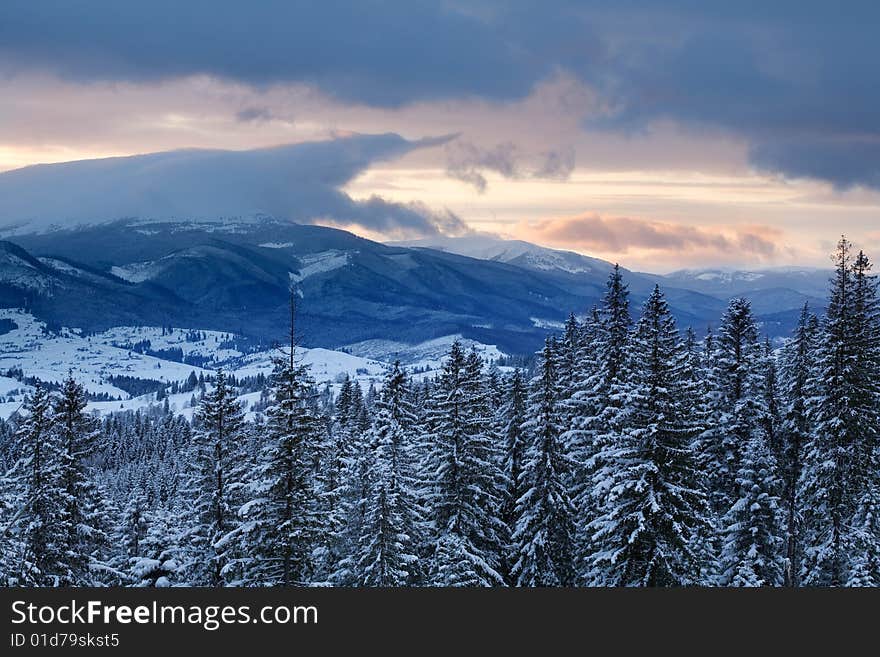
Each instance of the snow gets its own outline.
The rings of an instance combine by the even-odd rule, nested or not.
[[[570,258],[566,258],[562,253],[558,253],[548,249],[543,249],[538,252],[532,252],[525,254],[525,260],[532,268],[543,271],[549,271],[560,270],[565,272],[574,274],[591,272],[592,268],[585,265],[572,264]]]
[[[0,376],[0,396],[4,396],[17,389],[24,387],[18,380],[10,377]]]
[[[487,234],[476,233],[461,237],[437,236],[415,240],[388,243],[399,246],[431,248],[478,259],[510,262],[522,257],[526,264],[531,268],[542,271],[561,271],[573,274],[587,273],[608,270],[611,265],[601,260],[573,252],[549,248],[519,240],[510,240]]]
[[[56,258],[42,257],[38,259],[43,263],[59,271],[71,274],[78,275],[82,273],[82,270]]]
[[[296,282],[300,282],[311,276],[332,271],[348,265],[350,253],[334,250],[330,250],[300,257],[299,260],[302,264],[297,273],[291,273],[291,279]]]
[[[157,273],[155,262],[142,262],[138,263],[134,263],[123,266],[112,266],[110,273],[124,280],[134,283],[139,283],[148,280]]]
[[[696,280],[709,282],[709,281],[725,283],[742,282],[754,282],[766,277],[766,271],[772,271],[774,270],[756,271],[728,270],[722,269],[700,270],[696,269],[686,269],[677,271],[667,275],[668,278],[672,278],[680,280]]]
[[[171,349],[180,349],[185,356],[198,356],[209,358],[212,365],[223,364],[232,359],[243,356],[242,352],[229,348],[219,348],[232,334],[215,331],[198,331],[206,337],[195,341],[191,341],[187,339],[190,330],[186,328],[172,328],[170,332],[166,331],[164,336],[162,328],[157,327],[114,327],[93,337],[101,342],[115,346],[122,347],[146,340],[150,340],[150,350],[159,351]]]
[[[557,330],[564,328],[564,322],[559,321],[555,320],[541,319],[542,318],[531,317],[530,320],[535,327],[539,328]]]
[[[296,351],[295,358],[298,362],[310,367],[311,375],[319,384],[332,383],[341,383],[343,377],[348,374],[353,378],[357,378],[367,384],[379,381],[387,368],[387,364],[376,360],[357,356],[347,353],[320,348],[301,348]],[[268,375],[273,369],[273,359],[284,354],[279,351],[271,350],[258,352],[240,357],[228,370],[237,377],[255,376],[261,372]]]
[[[281,249],[293,247],[295,243],[289,242],[266,242],[258,245],[259,247],[273,249]]]
[[[58,333],[47,332],[45,324],[23,310],[0,308],[0,319],[10,319],[18,326],[0,337],[0,417],[7,417],[18,409],[25,395],[33,389],[6,375],[10,369],[20,369],[25,377],[34,377],[47,382],[60,383],[70,370],[90,393],[105,393],[119,400],[90,402],[89,409],[104,414],[122,410],[135,410],[160,403],[153,392],[132,399],[127,392],[109,383],[110,376],[121,375],[139,379],[182,383],[192,374],[210,376],[221,367],[239,379],[273,372],[273,359],[282,354],[275,349],[244,353],[232,347],[229,333],[180,327],[171,328],[118,326],[97,334],[85,336],[77,329],[64,328]],[[505,355],[495,346],[479,343],[453,334],[414,345],[386,340],[372,340],[349,346],[343,351],[320,348],[299,348],[296,353],[297,362],[309,366],[311,376],[320,388],[329,385],[334,393],[338,392],[346,375],[357,381],[363,389],[380,385],[392,361],[399,358],[408,368],[423,370],[414,377],[419,379],[441,368],[452,342],[459,339],[467,349],[476,348],[485,361],[495,361]],[[129,347],[149,340],[151,351],[180,350],[184,358],[205,358],[203,366],[199,367],[133,351]],[[166,395],[171,410],[192,418],[192,391]],[[243,394],[239,399],[252,418],[251,407],[260,400],[260,392]],[[314,263],[325,266],[338,261],[338,254],[332,258],[326,255]]]
[[[484,360],[493,361],[506,356],[494,345],[488,345],[464,338],[459,334],[452,334],[413,345],[405,343],[386,340],[369,340],[349,345],[343,348],[358,356],[389,362],[400,360],[402,364],[412,368],[440,369],[453,342],[457,340],[461,342],[466,349],[475,348]]]
[[[135,378],[183,383],[192,372],[210,377],[219,366],[238,378],[271,374],[276,351],[269,350],[246,354],[228,347],[220,348],[230,334],[216,331],[193,329],[199,333],[199,340],[188,341],[186,336],[194,331],[187,328],[174,328],[163,336],[161,327],[117,327],[84,338],[78,330],[65,328],[56,334],[46,332],[45,324],[22,310],[0,308],[0,318],[12,319],[18,327],[0,337],[0,375],[13,368],[21,369],[25,377],[35,377],[43,381],[58,383],[71,371],[90,393],[106,393],[122,401],[90,402],[89,409],[103,414],[121,410],[134,410],[158,403],[153,392],[133,399],[123,390],[107,382],[111,375],[123,375]],[[297,361],[309,365],[313,379],[321,387],[328,384],[337,393],[346,374],[357,380],[364,389],[381,382],[389,365],[378,360],[321,348],[297,349]],[[33,389],[8,376],[0,376],[0,396],[6,400],[0,404],[0,417],[7,417],[18,409],[25,395]],[[130,351],[126,346],[149,339],[151,350],[180,349],[185,356],[208,357],[204,368]],[[190,406],[192,392],[167,395],[172,410],[191,418],[193,410]],[[249,393],[239,398],[248,409],[259,399],[260,393]]]
[[[112,375],[120,375],[171,382],[185,380],[193,370],[199,373],[206,370],[141,354],[109,344],[102,335],[83,337],[69,329],[64,329],[58,334],[45,334],[45,324],[21,310],[1,309],[0,318],[12,319],[18,327],[0,337],[0,373],[19,367],[25,376],[38,378],[43,381],[60,383],[70,370],[90,393],[104,393],[125,398],[129,396],[126,392],[108,383],[107,379]]]

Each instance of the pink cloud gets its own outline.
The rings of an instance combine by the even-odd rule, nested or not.
[[[769,258],[777,253],[777,243],[783,232],[769,226],[749,225],[730,227],[707,228],[626,217],[604,217],[591,213],[572,217],[551,218],[532,223],[520,223],[518,234],[528,239],[556,246],[597,252],[626,254],[631,251],[686,252],[712,251],[727,254],[740,254],[752,257]]]

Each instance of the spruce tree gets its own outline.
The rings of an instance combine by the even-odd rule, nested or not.
[[[507,525],[507,534],[512,535],[516,528],[517,514],[516,510],[517,502],[524,492],[521,486],[521,475],[526,457],[527,437],[523,428],[527,415],[527,394],[521,370],[517,369],[511,376],[507,388],[506,401],[500,412],[502,427],[501,432],[504,442],[502,466],[504,491],[500,514],[502,521]],[[511,570],[517,558],[515,547],[511,544],[504,552],[503,567],[506,581],[509,585],[515,583]]]
[[[395,362],[387,376],[376,403],[377,411],[368,443],[375,445],[365,516],[358,543],[357,571],[359,585],[383,586],[418,585],[424,583],[425,574],[420,561],[418,551],[422,541],[424,514],[419,497],[420,478],[413,461],[414,451],[417,445],[413,442],[415,417],[409,398],[408,379],[399,362]]]
[[[33,393],[26,398],[22,410],[24,416],[16,433],[16,453],[20,456],[14,470],[14,484],[18,494],[18,510],[14,524],[20,536],[21,554],[16,557],[15,583],[24,586],[59,586],[72,579],[67,563],[67,534],[64,530],[64,516],[68,499],[61,474],[62,458],[58,435],[53,424],[52,400],[47,390],[38,384]]]
[[[613,388],[619,384],[627,351],[632,321],[629,311],[629,291],[616,264],[609,276],[600,309],[595,307],[582,326],[577,374],[571,385],[571,396],[563,402],[569,426],[562,436],[573,462],[568,488],[576,507],[578,516],[576,541],[579,565],[587,563],[596,549],[589,526],[601,512],[596,508],[594,492],[589,484],[600,466],[598,458],[602,449],[601,438],[608,433],[609,422],[620,400],[611,396]],[[580,583],[589,583],[588,574],[584,568],[578,568]]]
[[[736,476],[738,498],[723,519],[723,527],[720,584],[727,586],[754,587],[759,586],[779,586],[783,584],[786,569],[784,528],[778,493],[782,485],[776,474],[777,470],[776,461],[765,434],[756,431],[750,438],[743,451],[743,459]]]
[[[515,509],[517,520],[512,538],[517,559],[511,571],[518,586],[571,586],[575,579],[574,529],[575,509],[566,487],[569,461],[560,438],[561,433],[557,362],[553,341],[548,338],[541,356],[540,374],[532,381],[527,420],[522,425],[528,444],[518,486],[523,493],[517,500]]]
[[[610,431],[602,439],[594,485],[599,515],[590,525],[595,552],[589,556],[589,584],[604,586],[670,586],[696,584],[704,582],[708,550],[706,546],[708,506],[692,451],[692,443],[701,428],[695,422],[688,399],[694,392],[685,375],[688,357],[660,288],[655,288],[636,327],[624,368],[618,376],[611,394],[617,402],[609,422]]]
[[[758,339],[758,329],[748,300],[741,298],[731,300],[721,320],[718,335],[714,337],[709,386],[710,405],[707,416],[707,425],[700,440],[702,448],[701,461],[705,468],[709,479],[710,500],[717,518],[723,517],[738,498],[736,474],[742,462],[743,450],[755,432],[766,430],[767,416],[765,392],[765,353]]]
[[[629,311],[629,296],[628,287],[623,281],[619,266],[615,264],[608,281],[602,307],[604,328],[603,341],[600,346],[602,362],[602,370],[603,382],[606,387],[610,387],[620,376],[627,358],[627,347],[632,321]]]
[[[368,502],[370,495],[376,450],[375,437],[369,426],[370,419],[363,402],[363,396],[359,383],[353,382],[346,401],[338,410],[334,429],[337,434],[337,441],[344,446],[339,496],[339,518],[343,531],[336,541],[333,549],[338,558],[336,569],[330,576],[331,581],[338,585],[353,586],[358,583],[358,550],[367,520]]]
[[[783,480],[783,503],[785,510],[786,542],[786,586],[800,586],[800,568],[803,547],[800,532],[802,504],[799,496],[798,483],[801,476],[805,447],[810,437],[812,429],[808,411],[810,400],[809,379],[814,363],[818,326],[816,317],[810,313],[806,303],[802,309],[795,332],[783,349],[780,361],[780,379],[784,411],[781,415],[781,440],[782,446],[780,470]]]
[[[430,420],[429,439],[432,443],[431,470],[433,477],[430,500],[435,529],[435,549],[432,561],[431,582],[437,586],[488,586],[504,584],[499,569],[503,533],[506,529],[500,517],[499,485],[501,477],[494,452],[495,444],[489,430],[490,424],[485,414],[485,389],[478,355],[467,356],[457,340],[451,348],[438,383]]]
[[[250,488],[252,497],[242,508],[243,522],[244,582],[262,586],[305,584],[311,581],[314,568],[312,554],[317,545],[321,523],[318,491],[314,474],[315,449],[319,439],[319,421],[310,402],[312,384],[307,367],[297,362],[294,326],[294,291],[290,291],[290,334],[288,350],[276,359],[273,374],[273,405],[268,409],[265,442]]]
[[[802,570],[803,584],[811,586],[841,586],[850,581],[856,542],[864,537],[856,527],[863,524],[854,517],[867,499],[876,473],[871,466],[878,436],[876,363],[877,359],[875,282],[867,276],[868,264],[862,253],[853,257],[851,243],[842,237],[835,256],[836,268],[829,302],[820,333],[818,356],[809,384],[813,395],[810,401],[810,417],[815,430],[806,448],[800,486],[804,506],[804,556]]]
[[[234,576],[226,570],[230,565],[230,542],[220,542],[237,527],[237,521],[234,503],[237,499],[237,487],[242,483],[233,476],[237,468],[238,450],[243,438],[244,412],[236,399],[235,392],[227,383],[225,374],[221,368],[217,374],[213,389],[204,396],[195,416],[196,430],[193,437],[190,480],[187,493],[192,496],[192,516],[194,523],[189,538],[193,561],[189,565],[191,582],[218,587],[225,584]]]
[[[86,413],[87,399],[84,388],[74,380],[71,373],[63,383],[60,396],[55,400],[53,424],[56,432],[61,460],[59,470],[65,498],[62,522],[66,552],[67,585],[79,586],[100,584],[101,580],[95,573],[106,569],[99,564],[107,557],[109,545],[109,532],[113,530],[108,523],[108,515],[103,493],[94,483],[89,461],[100,448],[100,425],[95,419]]]

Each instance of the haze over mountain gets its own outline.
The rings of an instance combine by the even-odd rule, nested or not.
[[[33,166],[0,173],[0,236],[103,223],[132,216],[145,220],[189,220],[216,221],[247,218],[263,215],[307,223],[319,218],[332,218],[340,223],[369,229],[434,234],[440,229],[460,229],[459,220],[450,214],[436,215],[422,207],[388,202],[378,197],[357,202],[339,188],[374,162],[396,158],[411,151],[444,143],[448,137],[409,141],[396,134],[361,135],[261,149],[238,151],[192,149]]]

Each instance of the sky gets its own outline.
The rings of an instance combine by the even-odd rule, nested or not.
[[[266,207],[297,220],[339,226],[378,240],[486,232],[594,255],[637,269],[661,272],[690,267],[825,266],[841,232],[870,253],[880,253],[880,43],[875,37],[880,8],[877,2],[737,2],[617,0],[612,1],[362,0],[357,2],[223,1],[4,0],[0,7],[0,172],[38,164],[189,149],[225,151],[187,159],[186,176],[178,176],[179,158],[156,174],[152,185],[168,185],[183,211],[217,211],[218,201]],[[0,174],[0,213],[27,213],[31,197],[46,212],[77,204],[77,195],[60,184],[51,208],[18,177]],[[102,209],[95,192],[79,213],[141,209],[132,194],[118,194]],[[151,160],[123,161],[128,178],[115,178],[115,188],[156,172]],[[187,200],[180,181],[212,178],[222,182]],[[99,176],[79,168],[73,182]],[[199,208],[193,199],[214,199]]]

